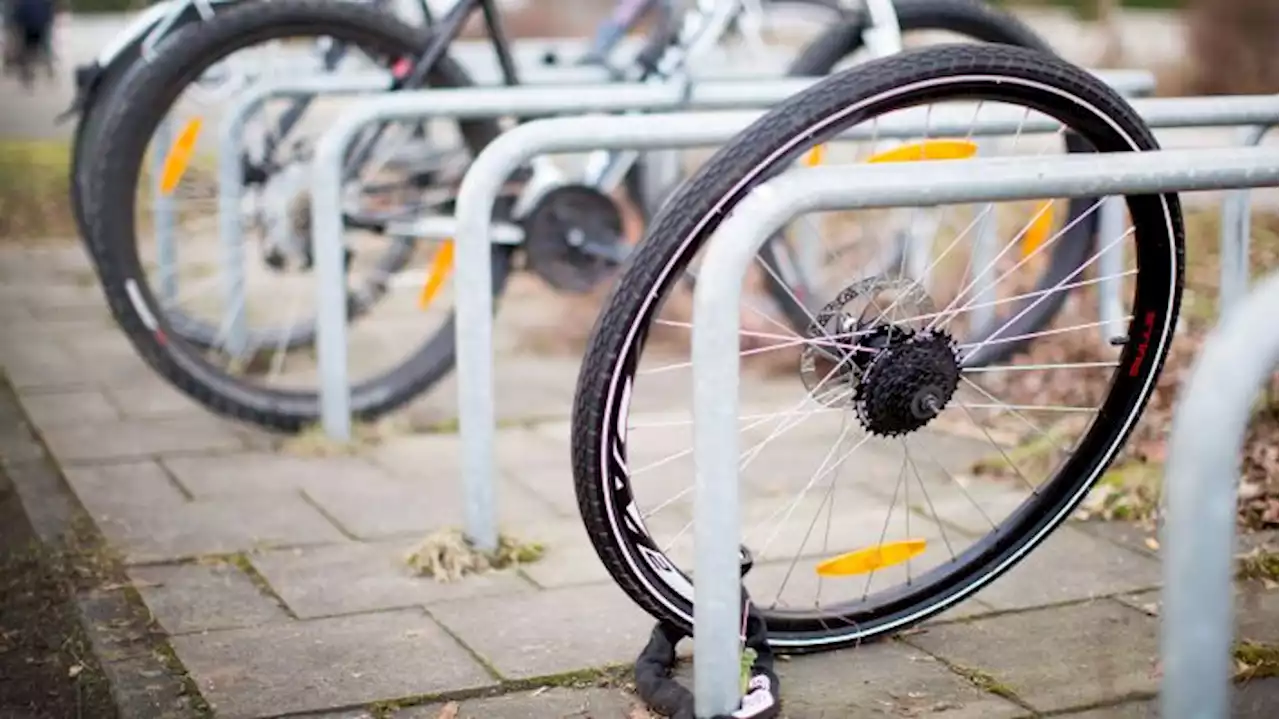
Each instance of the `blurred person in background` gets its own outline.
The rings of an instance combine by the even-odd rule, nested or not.
[[[33,84],[36,65],[43,65],[48,78],[54,76],[52,45],[53,26],[58,10],[56,0],[3,0],[5,35],[4,65],[7,72],[17,72],[24,85],[29,87]]]

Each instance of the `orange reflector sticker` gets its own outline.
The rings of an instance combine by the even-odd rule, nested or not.
[[[977,153],[977,144],[963,140],[926,140],[921,142],[903,145],[874,155],[866,160],[869,163],[906,162],[917,161],[969,159]]]
[[[452,240],[445,240],[435,252],[431,259],[425,281],[418,302],[419,308],[425,310],[439,291],[452,268],[454,249],[454,244]]]
[[[1049,237],[1053,227],[1054,214],[1053,209],[1053,201],[1047,200],[1038,204],[1033,217],[1021,241],[1021,254],[1024,259],[1033,253],[1046,242]]]
[[[203,123],[199,117],[188,122],[174,142],[165,158],[162,170],[160,185],[160,190],[163,195],[170,195],[175,191],[178,184],[188,168]]]
[[[802,163],[807,167],[815,167],[821,164],[825,158],[826,150],[826,144],[814,146],[806,155]]]
[[[824,577],[840,577],[864,574],[908,561],[925,550],[927,543],[924,539],[915,539],[880,545],[850,552],[822,562],[816,568],[817,575]]]

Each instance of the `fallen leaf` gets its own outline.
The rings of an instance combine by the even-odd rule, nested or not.
[[[632,705],[627,715],[627,719],[655,719],[655,716],[646,708],[640,705]]]
[[[1154,538],[1148,537],[1144,539],[1144,543],[1150,550],[1154,551],[1159,550],[1160,546],[1159,542]]]
[[[459,711],[459,706],[457,702],[449,702],[443,706],[438,714],[436,719],[457,719]]]
[[[78,663],[69,667],[68,674],[69,678],[76,678],[80,674],[81,674],[84,668],[82,664]]]

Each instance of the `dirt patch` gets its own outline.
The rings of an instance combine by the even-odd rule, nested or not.
[[[72,598],[77,585],[84,580],[85,567],[67,554],[54,551],[37,540],[7,479],[0,474],[0,716],[16,716],[32,719],[78,717],[113,719],[118,714],[102,669],[92,652]]]

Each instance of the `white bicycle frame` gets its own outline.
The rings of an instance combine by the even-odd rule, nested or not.
[[[236,0],[164,0],[150,6],[136,17],[102,49],[95,59],[98,66],[104,68],[110,65],[125,49],[141,39],[141,53],[146,60],[153,56],[155,47],[188,8],[194,7],[204,21],[210,18],[215,14],[213,6],[219,4],[225,4]]]
[[[694,6],[685,12],[676,43],[669,46],[658,62],[653,82],[689,82],[688,68],[690,61],[704,56],[727,34],[735,19],[741,17],[745,20],[744,27],[758,45],[763,45],[762,31],[764,10],[760,0],[695,0]],[[863,33],[863,42],[879,56],[901,50],[900,33],[892,0],[862,0],[868,12],[869,22]],[[585,183],[606,192],[616,188],[640,154],[634,151],[624,152],[599,151],[590,154],[586,162]],[[563,175],[549,158],[536,158],[532,163],[534,174],[528,186],[529,191],[520,197],[515,208],[516,216],[531,208],[541,194],[563,181]],[[849,11],[856,6],[849,0],[844,0],[838,7]],[[664,153],[672,157],[677,153]]]

